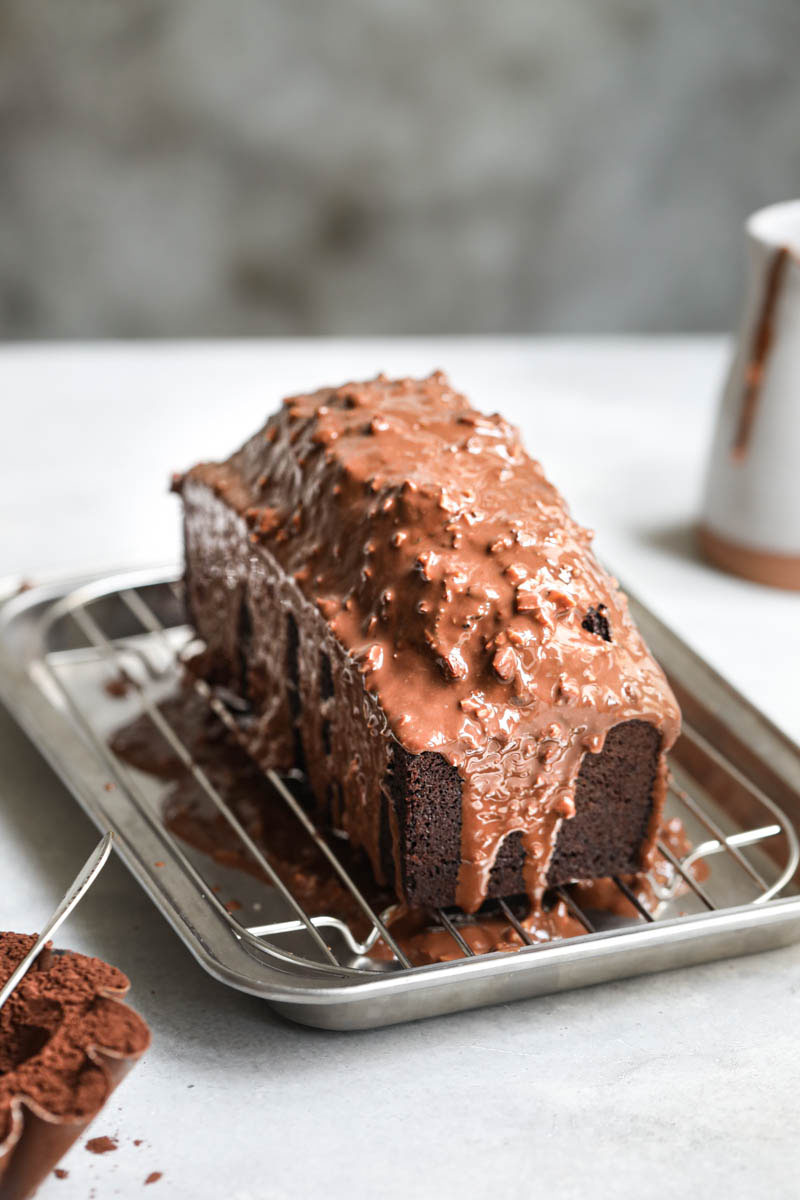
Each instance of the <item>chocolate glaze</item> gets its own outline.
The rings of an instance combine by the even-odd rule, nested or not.
[[[132,686],[129,681],[122,673],[118,673],[107,680],[104,685],[104,689],[107,695],[113,699],[121,699],[126,697],[129,693]]]
[[[0,1198],[8,1200],[29,1196],[101,1108],[118,1081],[149,1044],[149,1031],[139,1016],[120,1002],[130,985],[123,973],[98,959],[70,953],[54,954],[48,949],[41,954],[0,1011]],[[34,936],[5,933],[0,934],[0,985],[8,978],[34,942]]]
[[[591,553],[591,534],[571,519],[561,498],[500,416],[483,417],[439,373],[426,380],[376,380],[293,398],[226,463],[200,465],[176,482],[188,509],[205,510],[208,539],[237,539],[246,528],[252,549],[247,566],[248,622],[276,620],[275,589],[281,587],[295,610],[311,605],[324,617],[328,632],[324,651],[337,675],[336,712],[321,711],[316,720],[329,723],[330,752],[307,766],[315,793],[324,795],[331,777],[339,784],[329,797],[331,821],[367,850],[377,877],[382,878],[381,791],[394,742],[412,755],[434,750],[459,772],[462,793],[461,858],[456,900],[465,911],[475,912],[485,898],[492,869],[505,838],[517,832],[524,848],[524,887],[535,905],[541,898],[560,825],[574,815],[576,782],[585,753],[601,754],[608,730],[625,721],[642,720],[660,731],[661,755],[643,858],[646,863],[663,804],[666,751],[676,738],[680,719],[675,699],[630,619],[625,598]],[[267,708],[259,733],[278,766],[295,762],[291,711],[267,694],[276,665],[247,660],[248,627],[235,631],[229,655],[241,654],[246,690]],[[223,500],[235,521],[228,525],[215,500]],[[218,586],[243,587],[244,580],[233,575]],[[272,644],[285,645],[276,628]]]
[[[740,413],[732,446],[732,455],[735,460],[743,461],[750,444],[767,363],[773,339],[775,314],[781,291],[784,277],[791,255],[787,247],[780,247],[774,254],[767,274],[761,306],[753,334],[748,362],[745,371],[745,386]]]
[[[454,961],[464,957],[464,953],[452,935],[440,924],[433,924],[430,915],[421,910],[407,909],[402,904],[389,920],[389,929],[413,965],[428,965],[439,962]],[[504,916],[486,912],[467,922],[459,922],[457,927],[460,935],[477,955],[493,952],[515,952],[527,944]],[[564,902],[560,900],[552,905],[539,904],[518,918],[534,944],[586,934],[584,927],[570,915]],[[379,942],[371,953],[377,959],[390,960],[393,956],[383,942]]]

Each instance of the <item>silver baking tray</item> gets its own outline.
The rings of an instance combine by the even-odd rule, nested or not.
[[[158,702],[172,689],[180,669],[180,652],[193,639],[182,613],[178,570],[160,568],[99,578],[77,578],[24,591],[0,607],[0,697],[99,828],[115,831],[120,856],[196,958],[216,979],[263,998],[286,1017],[309,1025],[340,1030],[380,1026],[594,984],[782,946],[800,937],[797,824],[800,819],[800,750],[641,605],[632,600],[633,613],[652,650],[666,670],[684,712],[684,731],[671,757],[670,812],[682,818],[696,850],[680,860],[662,843],[675,882],[660,886],[658,908],[629,919],[582,911],[567,897],[587,931],[585,936],[474,956],[460,934],[458,913],[437,911],[430,918],[452,937],[458,960],[419,967],[410,966],[384,925],[386,914],[375,912],[343,867],[336,840],[315,829],[287,779],[270,778],[297,821],[297,837],[313,837],[368,918],[373,932],[362,942],[337,917],[304,912],[170,727],[161,730],[272,883],[221,864],[171,834],[161,818],[164,785],[119,761],[107,746],[110,733],[144,711],[160,721]],[[366,953],[380,936],[397,952],[393,961],[377,962]],[[122,673],[131,685],[126,696],[113,698],[103,684]],[[220,719],[235,727],[229,708],[197,684]],[[709,874],[701,883],[691,864],[700,855]]]

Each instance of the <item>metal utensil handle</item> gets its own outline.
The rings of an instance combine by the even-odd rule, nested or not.
[[[114,834],[109,830],[91,854],[57,907],[39,934],[32,947],[15,969],[0,991],[0,1007],[1,1009],[36,958],[44,944],[49,940],[80,901],[98,876],[109,856],[113,841]]]

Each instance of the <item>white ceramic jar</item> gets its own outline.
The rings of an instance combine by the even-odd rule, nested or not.
[[[712,562],[729,571],[774,586],[800,590],[800,200],[770,206],[751,215],[746,225],[749,253],[749,275],[745,306],[736,349],[724,390],[711,453],[699,533],[702,550]]]

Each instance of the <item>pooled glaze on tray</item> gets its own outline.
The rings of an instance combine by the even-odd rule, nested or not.
[[[500,847],[511,832],[520,832],[525,853],[524,884],[533,904],[540,902],[560,825],[575,814],[575,787],[583,756],[601,753],[608,730],[624,721],[643,720],[660,731],[662,752],[644,858],[651,847],[664,801],[665,754],[677,736],[680,715],[670,689],[630,619],[625,598],[591,553],[591,533],[572,520],[561,497],[522,447],[516,431],[498,416],[483,416],[438,373],[427,380],[375,380],[292,398],[244,448],[223,464],[202,464],[177,483],[178,488],[208,487],[249,524],[251,541],[268,552],[323,615],[335,637],[359,667],[374,712],[409,754],[436,751],[458,770],[462,788],[461,861],[456,900],[467,913],[479,909]],[[367,852],[380,875],[379,824],[381,774],[342,761],[334,772],[343,785],[335,822]]]

